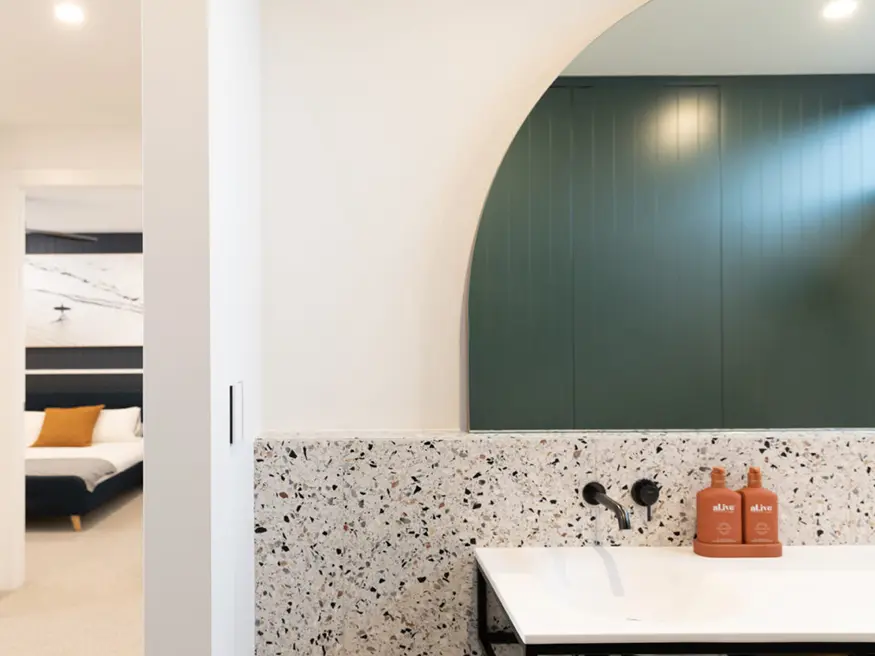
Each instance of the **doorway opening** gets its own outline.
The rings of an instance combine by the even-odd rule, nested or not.
[[[139,0],[48,2],[5,3],[0,31],[0,85],[15,92],[4,95],[0,110],[0,229],[3,241],[2,307],[7,333],[15,339],[2,363],[10,400],[0,413],[9,426],[18,426],[0,452],[15,458],[14,479],[0,498],[0,523],[12,554],[15,572],[0,565],[0,599],[0,652],[42,655],[106,653],[139,656],[143,653],[143,523],[142,519],[143,439],[143,241],[141,117],[141,8]]]

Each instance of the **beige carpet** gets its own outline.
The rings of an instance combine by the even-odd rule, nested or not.
[[[127,495],[83,518],[83,532],[75,534],[68,519],[28,522],[26,554],[27,564],[27,580],[24,587],[11,593],[0,594],[0,654],[28,656],[143,656],[142,584],[142,497],[140,492]]]

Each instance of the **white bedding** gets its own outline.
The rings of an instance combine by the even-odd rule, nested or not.
[[[26,449],[26,459],[58,459],[93,458],[105,460],[114,465],[119,473],[130,468],[143,460],[144,445],[142,440],[127,442],[112,442],[92,444],[88,447],[30,447]]]

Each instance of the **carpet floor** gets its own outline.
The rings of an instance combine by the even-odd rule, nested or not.
[[[81,532],[75,533],[68,519],[28,521],[26,541],[26,584],[12,593],[0,593],[0,654],[19,654],[23,656],[143,656],[142,529],[142,493],[138,491],[121,497],[83,518]]]

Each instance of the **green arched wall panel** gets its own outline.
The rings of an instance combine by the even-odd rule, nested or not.
[[[875,285],[871,284],[875,259],[875,89],[872,75],[780,78],[560,80],[537,104],[508,151],[486,203],[474,251],[469,298],[469,387],[471,429],[480,430],[854,426],[875,425],[875,404],[869,401],[875,381]]]

